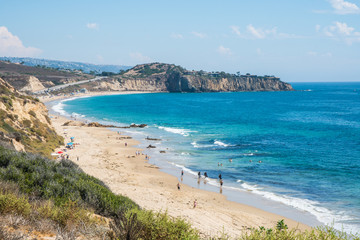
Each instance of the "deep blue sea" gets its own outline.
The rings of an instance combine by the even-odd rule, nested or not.
[[[120,95],[79,98],[60,102],[52,108],[63,114],[94,121],[124,125],[146,123],[149,127],[142,129],[119,130],[141,141],[141,147],[151,144],[157,147],[146,151],[156,164],[166,163],[195,177],[198,171],[202,173],[206,171],[211,179],[208,184],[218,187],[217,178],[220,172],[224,180],[224,188],[250,193],[255,196],[288,205],[302,212],[315,216],[318,221],[349,232],[360,232],[360,83],[292,83],[293,87],[299,91],[287,92],[248,92],[226,93],[167,93]],[[146,136],[163,139],[160,141],[145,141]],[[164,149],[166,153],[158,153]]]

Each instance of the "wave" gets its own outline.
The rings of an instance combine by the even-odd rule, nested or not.
[[[71,115],[71,117],[76,118],[84,118],[87,116],[85,115],[79,114],[75,112],[74,111]]]
[[[169,127],[165,127],[159,126],[158,128],[166,131],[169,132],[182,135],[183,136],[189,136],[191,132],[195,132],[197,131],[192,131],[187,129],[173,128]]]
[[[194,148],[199,148],[199,144],[198,146],[196,141],[192,142],[191,145],[193,145]]]
[[[198,174],[197,172],[193,171],[190,169],[185,167],[185,166],[173,163],[174,162],[168,162],[171,164],[177,167],[178,168],[179,168],[185,172],[186,172],[194,176],[197,176]]]
[[[283,195],[279,195],[272,192],[265,191],[257,185],[252,185],[247,183],[242,180],[237,180],[241,187],[246,190],[270,200],[282,203],[295,208],[299,210],[308,212],[316,217],[318,221],[319,221],[327,225],[332,226],[336,229],[342,231],[353,233],[359,230],[355,227],[347,224],[341,222],[352,220],[354,219],[342,211],[337,212],[333,211],[321,206],[321,203],[312,200],[304,199]]]
[[[53,106],[52,105],[52,110],[55,112],[59,113],[60,115],[67,116],[71,116],[71,115],[67,113],[64,109],[65,104],[64,103],[68,101],[70,101],[81,98],[86,98],[90,96],[82,96],[80,97],[74,97],[61,100],[59,102]]]
[[[230,146],[230,145],[217,140],[216,141],[215,139],[214,144],[219,146],[226,147]]]
[[[233,147],[234,145],[227,144],[223,142],[216,140],[215,139],[212,145],[210,142],[207,142],[211,144],[209,144],[199,143],[195,141],[190,144],[193,145],[194,148],[211,148],[215,149],[220,147],[222,148]]]
[[[63,109],[65,105],[61,102],[63,101],[61,101],[56,104],[57,105],[52,106],[52,110],[55,112],[59,113],[60,115],[64,115],[66,116],[67,114],[65,110]]]

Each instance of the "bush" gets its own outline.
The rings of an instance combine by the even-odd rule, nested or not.
[[[192,226],[183,219],[170,217],[167,213],[155,213],[150,211],[134,209],[128,212],[128,216],[134,213],[137,213],[137,218],[142,226],[142,231],[141,238],[146,239],[200,239],[197,231],[191,227]]]
[[[17,183],[23,193],[30,193],[41,199],[53,199],[56,206],[63,206],[70,201],[76,202],[81,206],[91,208],[97,213],[107,216],[114,216],[122,206],[127,206],[130,208],[139,208],[136,204],[128,198],[120,195],[116,195],[109,190],[101,181],[84,173],[77,165],[69,161],[64,160],[60,162],[55,162],[40,156],[24,153],[20,153],[0,147],[0,179]]]
[[[32,110],[30,110],[29,113],[32,117],[36,118],[36,113]]]
[[[351,240],[360,240],[359,236],[349,235],[343,232],[338,231],[331,227],[320,227],[313,229],[310,231],[301,232],[301,231],[294,229],[288,230],[286,225],[283,220],[278,221],[275,229],[270,228],[266,229],[263,227],[259,227],[259,229],[253,229],[246,233],[240,236],[239,240]]]
[[[11,193],[7,194],[0,194],[0,213],[3,214],[14,214],[12,213],[18,214],[24,216],[28,216],[31,212],[31,206],[28,201],[25,197],[21,197],[19,198],[15,195]]]

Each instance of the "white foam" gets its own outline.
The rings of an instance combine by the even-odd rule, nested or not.
[[[74,111],[71,115],[72,117],[77,118],[84,118],[87,116],[85,115],[79,114],[75,112]]]
[[[302,211],[308,212],[315,216],[318,220],[326,225],[333,226],[336,230],[344,231],[349,233],[359,231],[356,227],[350,225],[346,225],[341,222],[351,220],[353,219],[345,214],[345,212],[335,212],[323,207],[321,207],[321,203],[311,200],[292,197],[284,195],[280,195],[270,192],[264,191],[258,186],[249,184],[241,180],[236,180],[240,184],[243,189],[250,191],[253,193],[274,201],[283,203],[289,206],[291,206]],[[229,188],[236,189],[231,187],[226,187]]]
[[[195,141],[190,144],[193,145],[194,148],[210,148],[214,146],[212,145],[200,145]]]
[[[177,164],[170,162],[169,163],[173,165],[174,165],[179,168],[183,170],[183,171],[195,176],[197,176],[198,173],[193,171],[190,169],[185,167],[185,166]]]
[[[190,155],[190,153],[186,152],[181,152],[181,155]]]
[[[57,105],[52,106],[52,110],[55,112],[59,113],[61,115],[67,115],[67,114],[63,108],[64,108],[64,103],[63,105],[62,101],[61,101],[56,104]]]
[[[224,147],[228,147],[230,145],[217,140],[215,140],[214,143],[216,145]]]
[[[254,156],[254,153],[244,153],[243,156]]]
[[[158,128],[166,131],[169,132],[182,135],[183,136],[189,136],[191,132],[195,132],[196,131],[192,131],[187,129],[173,128],[169,127],[165,127],[159,126]]]
[[[192,144],[194,148],[199,148],[199,144],[198,146],[196,141],[195,141],[190,144]]]
[[[55,112],[59,113],[61,115],[66,116],[70,116],[64,109],[65,104],[63,103],[65,102],[74,100],[80,98],[86,98],[90,96],[82,96],[80,97],[74,97],[66,99],[59,101],[56,105],[52,106],[52,110]]]

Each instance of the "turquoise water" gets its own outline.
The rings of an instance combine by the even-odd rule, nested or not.
[[[360,232],[360,83],[295,83],[293,88],[307,91],[282,92],[199,93],[183,94],[166,93],[101,96],[60,102],[53,109],[59,112],[77,117],[122,125],[146,123],[148,127],[144,129],[130,129],[125,132],[142,141],[142,147],[151,144],[158,148],[147,151],[153,158],[159,161],[169,162],[176,168],[183,168],[187,173],[196,175],[198,171],[202,173],[206,171],[211,179],[208,183],[217,186],[216,178],[221,172],[225,187],[246,191],[266,199],[286,204],[303,212],[312,213],[321,223],[333,225],[338,229],[354,232]],[[144,140],[146,136],[163,139],[158,142]],[[165,150],[167,154],[160,154],[158,150]]]

